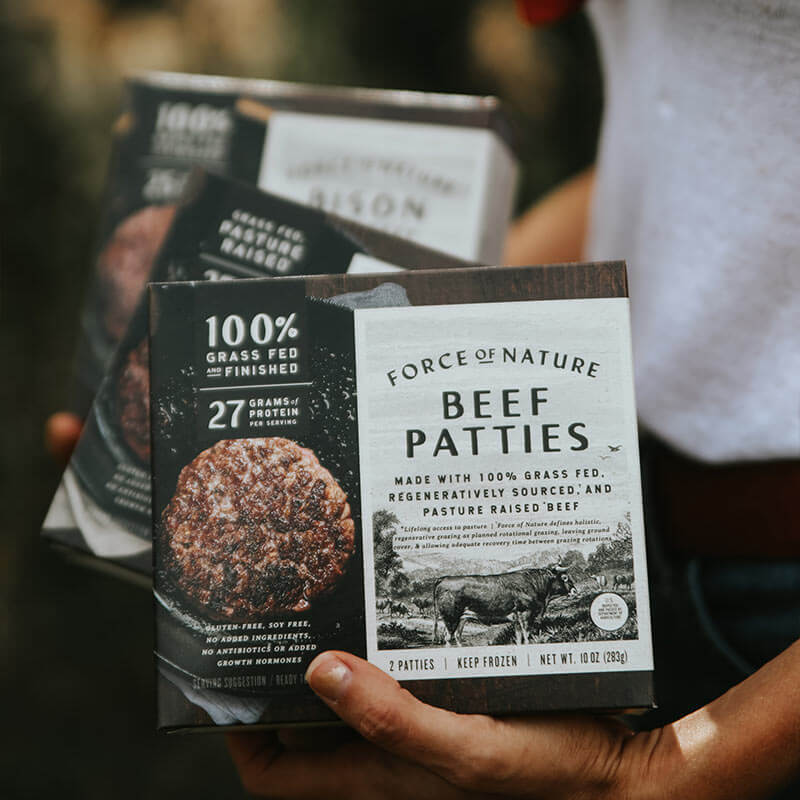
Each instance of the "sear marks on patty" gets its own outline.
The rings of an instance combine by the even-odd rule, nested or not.
[[[165,238],[176,211],[175,205],[161,206],[147,206],[128,216],[118,224],[98,258],[97,268],[102,288],[105,305],[103,320],[106,331],[115,340],[121,339],[136,308],[157,254]]]
[[[343,574],[354,547],[354,525],[345,493],[312,452],[283,437],[223,440],[203,452],[181,471],[175,494],[162,515],[165,563],[169,576],[191,603],[213,618],[234,621],[247,621],[265,614],[306,610],[314,598],[332,588]]]
[[[149,462],[150,454],[150,424],[148,343],[146,338],[134,349],[129,354],[117,382],[117,406],[120,425],[125,442],[142,461]]]

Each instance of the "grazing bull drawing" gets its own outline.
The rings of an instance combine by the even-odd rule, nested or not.
[[[577,590],[565,567],[553,566],[546,568],[532,568],[491,575],[471,575],[443,577],[436,583],[433,594],[434,616],[433,642],[438,641],[438,621],[441,616],[446,633],[446,644],[460,646],[463,627],[469,618],[488,624],[512,621],[515,628],[515,641],[528,644],[531,629],[539,634],[546,608],[551,598],[561,595],[578,595]]]
[[[627,588],[632,588],[633,582],[633,576],[626,574],[620,574],[614,576],[613,587],[615,590],[624,586]]]

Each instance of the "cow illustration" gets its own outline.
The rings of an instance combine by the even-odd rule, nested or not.
[[[428,612],[433,606],[433,602],[432,598],[426,597],[415,597],[414,602],[420,612],[424,614]]]
[[[392,601],[388,598],[377,598],[375,602],[375,606],[377,611],[381,612],[385,612],[389,608]]]
[[[518,644],[528,643],[531,629],[538,635],[547,605],[553,597],[561,595],[578,595],[577,590],[565,567],[553,566],[546,568],[532,568],[491,575],[444,576],[436,583],[433,594],[434,620],[433,642],[438,640],[438,620],[440,615],[446,632],[446,644],[460,646],[463,627],[469,618],[488,624],[512,621],[515,629],[515,639]]]
[[[593,575],[591,576],[596,582],[600,587],[606,587],[608,582],[607,577],[601,573],[597,575]]]
[[[409,616],[409,610],[405,604],[401,602],[396,602],[390,600],[388,605],[389,615],[391,619],[395,614],[399,616]]]
[[[624,586],[629,589],[632,588],[633,582],[633,576],[626,574],[620,574],[614,576],[613,587],[615,590]]]

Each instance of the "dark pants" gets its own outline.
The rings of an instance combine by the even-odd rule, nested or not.
[[[648,479],[648,462],[656,444],[644,442],[642,448],[645,512],[654,642],[656,697],[659,707],[636,723],[644,728],[652,728],[674,720],[709,702],[743,679],[800,638],[800,561],[759,561],[687,558],[670,551],[668,533],[659,527],[659,498],[654,497]],[[782,800],[800,797],[799,780],[774,797]]]

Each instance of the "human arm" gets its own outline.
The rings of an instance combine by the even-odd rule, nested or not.
[[[308,670],[309,685],[360,737],[314,753],[283,746],[275,734],[238,734],[229,736],[232,755],[248,791],[267,797],[304,798],[459,798],[471,795],[590,800],[656,800],[679,797],[707,800],[764,798],[800,770],[800,643],[797,643],[745,681],[705,707],[672,724],[651,732],[634,734],[613,719],[573,714],[545,715],[508,719],[456,714],[422,704],[377,668],[349,654],[327,653],[317,657]]]
[[[709,704],[664,728],[634,737],[629,746],[633,761],[641,771],[633,774],[634,780],[656,781],[670,787],[672,793],[660,796],[693,797],[711,800],[757,798],[766,797],[800,772],[800,640],[755,673]]]
[[[589,214],[595,175],[594,167],[590,167],[567,180],[548,193],[513,223],[507,237],[503,263],[509,266],[577,261],[583,258],[589,223]]]

